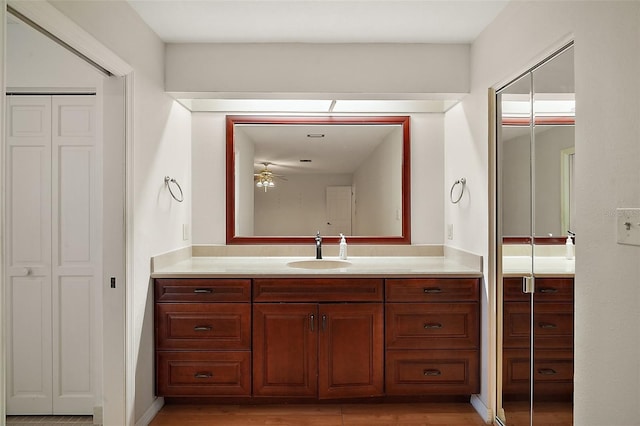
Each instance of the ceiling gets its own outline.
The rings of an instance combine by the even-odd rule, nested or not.
[[[507,0],[240,0],[127,0],[130,4],[163,41],[170,43],[254,43],[258,42],[299,43],[471,43],[507,4]]]
[[[507,4],[509,0],[126,0],[159,37],[167,43],[463,43],[470,44]],[[444,112],[457,103],[460,99],[427,99],[409,102],[405,100],[372,100],[352,102],[337,99],[329,106],[301,106],[288,99],[280,99],[279,103],[265,108],[264,100],[212,99],[199,99],[196,95],[178,101],[191,111],[257,112],[288,113],[397,113]]]
[[[353,174],[361,164],[377,147],[380,143],[391,138],[400,150],[402,146],[402,129],[400,125],[372,125],[358,124],[350,125],[322,124],[316,125],[306,124],[302,125],[288,124],[283,125],[269,124],[235,124],[236,135],[242,133],[254,146],[254,159],[257,171],[263,168],[262,164],[266,162],[273,163],[268,167],[275,172],[285,174]]]

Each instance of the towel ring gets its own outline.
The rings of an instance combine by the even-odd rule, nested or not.
[[[183,202],[184,198],[183,192],[180,185],[179,184],[174,178],[170,178],[169,176],[165,176],[164,180],[165,184],[168,188],[171,195],[175,200],[179,202]],[[178,189],[180,193],[180,198],[176,197],[176,196],[173,191],[171,185],[171,183],[175,184],[175,185]]]
[[[466,179],[464,177],[460,179],[455,181],[451,188],[450,193],[450,199],[453,204],[454,204],[458,203],[461,199],[464,193],[466,183]],[[454,189],[458,184],[462,185],[461,186],[460,192],[458,197],[454,201],[453,194]]]

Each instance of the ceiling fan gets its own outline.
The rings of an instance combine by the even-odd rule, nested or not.
[[[282,175],[275,174],[269,169],[269,165],[274,164],[270,162],[262,162],[260,163],[265,167],[257,173],[254,173],[254,180],[256,183],[256,187],[260,188],[264,188],[264,191],[267,192],[268,188],[272,188],[276,186],[275,185],[274,178],[278,178],[283,180],[287,179]]]

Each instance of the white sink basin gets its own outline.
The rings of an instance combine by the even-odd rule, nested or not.
[[[318,259],[313,259],[307,260],[294,261],[287,263],[287,266],[294,268],[307,269],[335,269],[344,268],[350,266],[351,264],[350,262],[342,260]]]

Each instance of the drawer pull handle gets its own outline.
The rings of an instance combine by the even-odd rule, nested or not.
[[[540,293],[557,293],[558,291],[558,289],[554,288],[542,288],[538,291],[540,291]]]
[[[552,323],[548,323],[540,322],[539,325],[540,328],[545,329],[556,329],[557,327],[557,325]]]
[[[212,377],[213,376],[212,373],[208,372],[198,372],[193,376],[197,379],[207,379]]]
[[[209,294],[213,293],[213,289],[211,288],[195,288],[193,292],[197,294]]]
[[[442,289],[437,287],[430,287],[426,288],[423,288],[423,292],[426,294],[433,294],[442,293]]]
[[[538,373],[542,375],[554,375],[558,373],[553,369],[551,368],[540,368],[542,369],[538,369]]]
[[[423,375],[432,377],[435,376],[439,376],[442,374],[440,370],[436,369],[426,369],[424,370],[423,371]]]
[[[212,329],[212,327],[210,326],[195,326],[194,329],[194,331],[198,332],[211,331]]]
[[[424,325],[424,329],[439,329],[443,328],[443,325],[440,323],[425,323]]]

